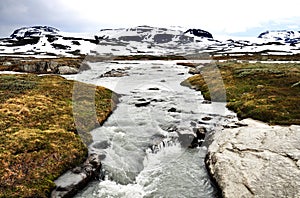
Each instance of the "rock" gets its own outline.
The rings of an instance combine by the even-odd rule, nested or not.
[[[190,148],[194,145],[193,142],[195,138],[195,135],[191,133],[178,132],[178,140],[180,143],[182,147],[186,148],[190,147]]]
[[[128,72],[126,72],[126,69],[122,69],[118,68],[119,69],[113,69],[103,74],[101,74],[99,78],[108,77],[119,77],[128,76]]]
[[[143,107],[147,106],[152,102],[148,101],[144,101],[146,102],[140,102],[135,104],[136,107]]]
[[[64,75],[73,74],[77,74],[79,71],[79,69],[73,67],[67,66],[62,66],[58,67],[58,74]]]
[[[205,137],[207,130],[205,127],[201,127],[199,128],[194,128],[193,130],[196,135],[196,138],[199,140],[204,140],[205,138]]]
[[[209,121],[213,119],[210,117],[203,117],[202,120],[205,121]]]
[[[185,33],[185,34],[188,33],[192,34],[198,37],[200,37],[213,38],[212,34],[206,31],[199,29],[188,29]]]
[[[249,119],[242,121],[249,126],[218,131],[214,135],[212,144],[208,147],[208,153],[206,157],[206,164],[212,177],[217,183],[222,192],[223,197],[258,197],[300,197],[300,143],[300,126],[293,125],[288,127],[278,126],[271,126]]]
[[[176,112],[180,113],[182,111],[177,110],[177,109],[173,107],[169,109],[168,112]]]
[[[154,91],[161,90],[159,88],[153,87],[155,88],[151,88],[147,89],[150,90]]]
[[[83,62],[80,66],[79,70],[82,71],[90,70],[91,68],[89,64],[85,62]]]
[[[190,67],[194,67],[198,64],[187,62],[179,62],[175,64],[178,65]]]
[[[207,100],[205,100],[201,102],[203,103],[201,104],[211,104],[212,102]]]
[[[196,68],[190,68],[188,73],[193,75],[198,74],[202,73],[201,72],[200,68],[198,67],[194,67]]]
[[[193,128],[193,131],[196,135],[193,139],[189,147],[190,148],[195,148],[202,145],[203,140],[204,142],[205,136],[207,131],[205,127],[202,127],[198,128]]]
[[[56,188],[52,191],[51,196],[53,198],[58,198],[71,197],[75,195],[78,191],[83,189],[89,182],[95,179],[99,179],[99,176],[101,171],[101,167],[100,156],[94,153],[90,155],[86,161],[81,167],[77,167],[72,170],[67,172],[56,180],[55,179]]]
[[[178,127],[176,125],[170,124],[168,125],[159,125],[162,130],[169,132],[173,132],[178,130]]]

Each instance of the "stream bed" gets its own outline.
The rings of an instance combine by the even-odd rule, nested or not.
[[[91,63],[91,69],[76,75],[65,76],[66,78],[106,87],[121,95],[118,107],[102,126],[92,131],[93,142],[89,147],[89,153],[99,153],[103,158],[102,162],[105,180],[93,182],[74,197],[133,198],[145,197],[150,198],[168,197],[177,198],[185,198],[216,197],[218,192],[210,180],[204,162],[210,135],[216,130],[221,130],[224,126],[237,121],[236,115],[225,108],[226,103],[209,102],[205,101],[201,93],[179,84],[191,75],[187,73],[189,68],[177,65],[175,61],[119,61],[117,62],[107,62]],[[189,147],[196,130],[205,128],[206,136],[201,146],[193,149]]]

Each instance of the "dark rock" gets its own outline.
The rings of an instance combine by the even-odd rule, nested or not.
[[[205,137],[207,130],[205,127],[201,127],[199,128],[194,128],[193,130],[196,134],[197,139],[200,140],[204,140],[205,138]]]
[[[55,34],[60,31],[59,30],[55,28],[47,26],[35,26],[31,27],[23,27],[16,30],[9,36],[12,38],[22,38],[26,37],[39,36],[43,33],[44,34]]]
[[[79,41],[72,41],[73,46],[74,45],[79,45],[77,46],[81,45]]]
[[[205,127],[202,127],[198,128],[193,128],[193,130],[196,135],[196,138],[195,136],[189,146],[189,148],[195,148],[202,145],[203,140],[204,142],[206,132],[207,132]]]
[[[72,170],[67,172],[56,180],[55,179],[56,188],[52,191],[51,196],[53,198],[58,198],[71,197],[73,196],[85,187],[91,181],[96,179],[96,180],[100,179],[99,177],[101,170],[101,165],[100,158],[98,154],[94,153],[90,155],[86,161],[81,167],[77,167]]]
[[[191,126],[195,127],[197,124],[194,122],[190,122]]]
[[[162,80],[159,82],[166,82],[166,80]]]
[[[153,87],[155,88],[149,88],[148,90],[156,91],[161,89],[157,88]]]
[[[213,119],[210,117],[203,117],[202,120],[205,121],[209,121]]]
[[[66,50],[71,49],[71,47],[69,46],[60,44],[53,43],[51,44],[55,49],[59,49]]]
[[[198,37],[213,38],[212,34],[206,31],[199,29],[190,29],[186,31],[185,34],[188,33],[192,34]]]
[[[147,106],[152,102],[148,101],[143,102],[137,103],[134,105],[137,107],[143,107]]]
[[[211,104],[213,102],[206,100],[205,100],[201,103],[204,104]]]
[[[184,73],[179,73],[176,75],[184,75]]]
[[[173,107],[169,109],[168,112],[177,112],[177,109]]]
[[[164,102],[166,100],[160,99],[152,99],[151,102]]]
[[[178,130],[177,126],[175,125],[170,124],[172,125],[159,125],[162,130],[169,132],[173,132]]]
[[[187,133],[182,133],[184,134],[178,133],[179,137],[178,136],[178,141],[179,141],[182,147],[186,148],[191,147],[191,145],[194,141],[195,136],[193,134]]]
[[[136,101],[141,101],[142,102],[146,101],[146,99],[142,98],[141,98]]]
[[[127,74],[126,69],[122,69],[118,68],[119,69],[113,69],[99,76],[101,77],[98,78],[109,77],[119,77],[128,76],[128,72]]]

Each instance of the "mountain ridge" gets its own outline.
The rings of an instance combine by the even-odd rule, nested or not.
[[[112,55],[127,55],[142,54],[157,55],[202,53],[202,52],[216,55],[229,54],[236,54],[240,53],[245,54],[253,52],[257,53],[278,54],[296,54],[300,53],[300,32],[284,30],[278,31],[266,31],[262,33],[256,38],[250,40],[236,39],[219,40],[215,39],[211,33],[205,30],[192,28],[183,30],[183,28],[173,28],[153,27],[144,25],[130,28],[106,29],[102,29],[95,33],[71,33],[63,32],[56,28],[49,26],[36,26],[24,27],[17,29],[11,34],[9,38],[0,38],[0,55],[10,54],[29,55],[60,56],[74,56],[91,54]]]

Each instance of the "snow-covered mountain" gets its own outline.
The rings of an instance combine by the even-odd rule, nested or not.
[[[262,33],[257,37],[259,38],[266,39],[270,40],[283,42],[285,43],[289,43],[293,45],[294,45],[300,42],[300,32],[298,31],[290,31],[283,30],[279,31],[267,31]]]
[[[210,33],[204,30],[199,29],[169,28],[162,28],[146,26],[140,26],[132,28],[108,29],[103,29],[98,32],[92,33],[69,33],[60,31],[55,28],[47,26],[34,26],[32,27],[25,27],[15,30],[9,38],[4,38],[0,39],[0,55],[21,55],[66,56],[76,56],[82,54],[119,55],[133,55],[138,54],[161,55],[178,55],[191,54],[205,52],[216,55],[244,54],[253,53],[276,54],[295,54],[300,52],[300,33],[291,31],[268,31],[261,34],[256,38],[247,39],[235,38],[223,40],[218,40]]]

